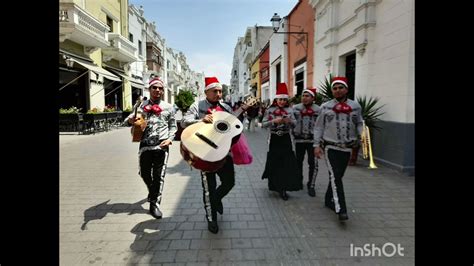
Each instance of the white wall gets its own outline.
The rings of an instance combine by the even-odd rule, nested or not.
[[[382,120],[405,123],[414,123],[414,0],[366,1],[367,5],[361,5],[359,1],[344,1],[310,0],[316,10],[314,49],[314,84],[319,85],[327,73],[331,72],[335,75],[344,75],[346,53],[356,51],[356,67],[355,90],[356,95],[362,95],[380,97],[380,104],[385,104]]]
[[[270,70],[269,93],[267,98],[272,102],[274,97],[276,94],[276,67],[279,62],[281,65],[280,71],[281,77],[281,82],[287,83],[287,45],[284,44],[287,34],[272,34],[270,38],[270,54],[269,52]],[[282,25],[278,31],[282,32],[286,31],[286,19],[282,19]]]

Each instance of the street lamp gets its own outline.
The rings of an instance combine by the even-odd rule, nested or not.
[[[272,22],[273,32],[275,34],[296,34],[301,35],[301,34],[305,35],[306,44],[305,51],[307,55],[308,43],[308,33],[303,31],[299,32],[278,32],[278,30],[280,27],[281,21],[281,17],[276,13],[275,12],[270,21]]]

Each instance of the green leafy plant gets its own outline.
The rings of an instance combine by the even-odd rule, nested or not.
[[[63,108],[59,109],[59,113],[62,114],[76,114],[80,113],[81,108],[78,108],[74,106],[71,107],[67,109],[65,109]]]
[[[194,103],[194,98],[197,96],[190,90],[182,90],[176,95],[175,102],[176,106],[178,106],[178,107],[183,113],[188,110],[190,106]]]
[[[325,77],[324,81],[320,82],[320,84],[317,92],[316,103],[319,105],[334,98],[331,88],[331,81],[333,77],[332,74],[330,74]]]
[[[102,111],[101,111],[96,107],[93,108],[87,111],[87,114],[93,114],[102,113]]]
[[[292,105],[298,104],[301,103],[301,95],[299,95],[289,98],[289,104]]]
[[[372,130],[372,129],[379,130],[382,128],[376,125],[378,120],[379,122],[379,117],[384,114],[381,109],[386,105],[376,106],[379,102],[379,98],[370,96],[371,97],[363,96],[357,96],[356,98],[358,103],[360,104],[362,109],[361,112],[366,125]]]

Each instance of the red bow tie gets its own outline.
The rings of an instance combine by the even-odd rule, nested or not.
[[[288,114],[284,108],[280,108],[276,109],[273,113],[275,113],[273,114],[277,116],[288,115]]]
[[[158,117],[162,111],[162,110],[159,106],[158,104],[155,104],[151,105],[147,105],[144,107],[144,111],[148,113],[154,112],[152,113],[155,113]]]
[[[225,111],[219,106],[221,105],[218,105],[215,107],[208,108],[207,113],[208,114],[210,114],[214,111]]]
[[[344,102],[342,103],[338,103],[333,107],[333,111],[337,113],[343,113],[348,114],[352,112],[352,108]]]
[[[300,112],[302,117],[307,116],[312,116],[314,114],[314,110],[311,108],[306,108],[304,109]]]

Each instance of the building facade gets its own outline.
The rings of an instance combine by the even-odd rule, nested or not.
[[[311,0],[310,2],[316,12],[314,45],[315,49],[314,57],[315,67],[314,83],[321,82],[328,73],[349,77],[350,97],[365,96],[378,97],[385,113],[381,117],[382,121],[378,124],[383,130],[372,132],[373,152],[376,161],[400,170],[408,174],[414,174],[414,42],[414,0],[379,1],[375,0],[353,1]]]

